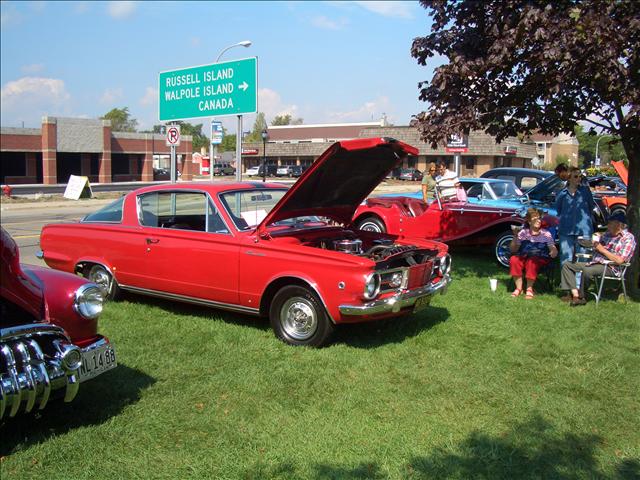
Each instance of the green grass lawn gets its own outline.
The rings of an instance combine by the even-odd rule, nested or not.
[[[529,301],[509,296],[507,272],[487,260],[454,254],[454,279],[446,296],[437,296],[431,307],[405,319],[339,328],[334,344],[324,349],[291,348],[276,340],[265,320],[132,296],[107,306],[100,328],[116,345],[119,367],[84,385],[74,403],[50,405],[41,415],[13,418],[0,427],[1,479],[66,478],[393,479],[446,478],[636,478],[640,477],[640,304],[618,304],[613,295],[596,309],[595,302],[572,309],[553,293],[544,293]],[[488,277],[499,278],[498,292],[490,292]]]

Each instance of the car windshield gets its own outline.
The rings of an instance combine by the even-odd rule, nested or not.
[[[556,175],[551,175],[527,192],[530,199],[543,202],[546,201],[553,201],[555,195],[565,187],[565,183],[561,178]]]
[[[280,200],[288,190],[285,189],[257,189],[253,190],[241,190],[222,193],[219,197],[222,204],[239,231],[246,231],[255,228],[267,215]],[[287,226],[300,227],[311,223],[317,225],[318,221],[325,223],[326,219],[314,216],[301,216],[282,220],[272,224],[278,226]]]
[[[497,199],[512,199],[521,197],[523,194],[521,190],[511,181],[502,181],[498,182],[492,182],[488,185],[493,191]]]

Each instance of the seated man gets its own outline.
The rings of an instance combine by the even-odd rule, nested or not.
[[[621,272],[620,268],[616,266],[630,261],[636,247],[636,241],[633,235],[626,228],[626,218],[623,212],[618,212],[611,215],[608,220],[607,232],[593,243],[594,254],[592,259],[589,263],[569,262],[564,263],[561,273],[561,289],[571,291],[571,296],[567,295],[563,300],[570,301],[571,306],[585,305],[586,301],[584,294],[592,278],[597,275],[602,275],[605,269],[605,261],[613,262],[609,268],[614,274],[619,276]],[[576,281],[577,272],[582,272],[582,280],[578,286]]]

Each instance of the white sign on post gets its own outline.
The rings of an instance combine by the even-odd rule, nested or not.
[[[180,125],[171,125],[167,127],[166,134],[166,146],[179,146],[181,138],[180,133]]]
[[[80,199],[81,197],[86,198],[93,198],[91,187],[87,176],[82,176],[70,175],[67,186],[64,193],[64,198],[76,200]]]

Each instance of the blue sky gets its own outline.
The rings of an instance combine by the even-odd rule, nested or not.
[[[113,108],[127,106],[142,130],[157,123],[157,84],[158,72],[214,62],[223,48],[243,40],[252,40],[250,48],[237,47],[226,52],[221,61],[257,56],[259,81],[258,110],[264,111],[269,122],[277,115],[287,113],[303,118],[305,124],[318,123],[361,122],[379,120],[384,112],[392,124],[407,125],[412,115],[424,110],[424,105],[418,99],[417,82],[431,78],[435,63],[423,68],[409,55],[413,38],[427,34],[431,21],[417,2],[49,2],[15,2],[1,1],[1,126],[39,127],[42,115],[97,118]],[[235,132],[236,118],[221,117],[230,132]],[[245,115],[244,130],[251,129],[255,115]],[[208,122],[194,119],[192,123]]]

